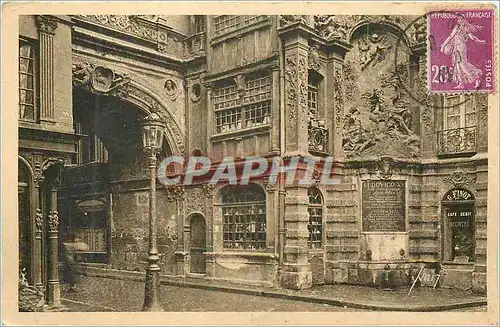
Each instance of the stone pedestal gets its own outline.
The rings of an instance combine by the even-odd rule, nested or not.
[[[285,218],[286,240],[284,251],[284,259],[283,272],[280,280],[282,287],[293,289],[305,289],[312,287],[312,277],[311,268],[309,262],[309,256],[308,239],[309,235],[308,226],[309,221],[307,188],[293,186],[286,188],[285,207]]]

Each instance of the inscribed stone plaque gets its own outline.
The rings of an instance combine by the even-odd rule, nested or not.
[[[400,232],[406,230],[405,217],[406,219],[405,202],[405,198],[406,192],[405,181],[389,181],[363,181],[362,194],[362,230],[366,232],[375,231]]]

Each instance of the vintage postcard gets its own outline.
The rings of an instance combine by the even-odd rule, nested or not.
[[[498,325],[498,61],[498,7],[486,3],[393,2],[83,2],[4,3],[2,9],[2,322],[6,325],[322,325],[355,324]]]

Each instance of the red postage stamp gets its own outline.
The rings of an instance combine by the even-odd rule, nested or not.
[[[428,88],[430,92],[448,93],[473,92],[493,93],[495,89],[494,54],[494,10],[489,8],[484,9],[440,10],[430,11],[427,16],[428,26]]]

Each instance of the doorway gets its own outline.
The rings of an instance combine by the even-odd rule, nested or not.
[[[198,274],[206,274],[206,267],[205,260],[203,254],[206,250],[206,225],[204,217],[200,214],[196,214],[191,218],[190,223],[191,228],[190,239],[190,272]]]
[[[443,261],[448,262],[465,263],[474,262],[475,245],[474,202],[474,197],[470,191],[463,189],[456,189],[447,193],[442,201],[443,205]]]

